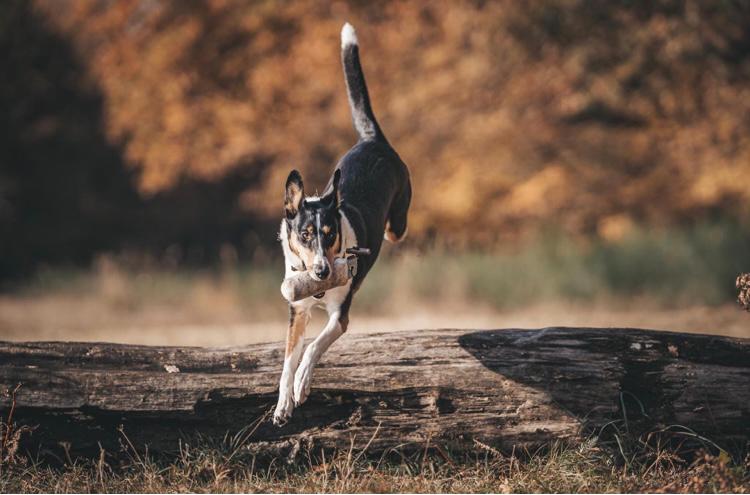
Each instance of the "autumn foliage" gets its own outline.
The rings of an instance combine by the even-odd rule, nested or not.
[[[710,215],[746,216],[750,202],[750,7],[744,2],[649,1],[615,2],[556,0],[545,2],[395,2],[259,1],[35,0],[31,10],[50,31],[70,45],[87,83],[101,94],[101,128],[107,142],[118,148],[144,202],[187,181],[213,183],[235,172],[253,177],[236,195],[237,208],[259,222],[279,217],[282,180],[293,166],[301,169],[310,185],[322,187],[336,160],[354,141],[339,62],[339,29],[346,19],[356,26],[375,111],[385,132],[411,170],[415,191],[409,232],[418,243],[435,239],[450,246],[493,246],[499,241],[517,240],[543,226],[554,225],[569,233],[618,239],[636,224],[659,225],[686,223]]]

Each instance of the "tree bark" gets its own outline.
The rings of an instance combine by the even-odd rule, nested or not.
[[[750,434],[750,340],[628,329],[549,328],[540,330],[502,330],[480,331],[442,330],[345,336],[326,354],[314,373],[312,394],[282,429],[271,425],[269,412],[274,408],[284,349],[281,343],[222,349],[135,346],[97,343],[0,343],[0,385],[9,389],[20,383],[13,421],[38,427],[25,441],[25,447],[60,454],[62,444],[74,455],[98,454],[100,446],[114,452],[125,439],[137,447],[165,453],[176,451],[179,439],[192,443],[196,435],[217,440],[261,419],[247,448],[260,454],[286,455],[308,448],[363,448],[369,443],[368,452],[382,452],[390,448],[420,449],[428,443],[455,450],[475,448],[479,443],[502,450],[537,448],[554,440],[579,441],[615,420],[628,428],[647,423],[649,428],[687,428],[727,449],[747,447]],[[12,402],[7,396],[0,403],[5,418]]]

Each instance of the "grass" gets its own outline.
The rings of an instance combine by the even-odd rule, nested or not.
[[[599,326],[639,326],[747,337],[746,316],[737,307],[735,278],[750,268],[750,229],[735,223],[723,222],[669,230],[635,230],[617,242],[568,238],[551,232],[520,248],[484,252],[388,245],[356,297],[352,317],[354,331],[441,327],[478,327],[570,325]],[[164,263],[125,255],[103,255],[88,269],[47,268],[39,271],[35,277],[0,293],[0,338],[56,340],[113,340],[134,343],[181,343],[187,345],[224,345],[283,340],[288,309],[279,292],[284,265],[280,257],[263,256],[261,261],[252,264],[231,262],[202,268],[180,266],[173,260]],[[323,323],[315,320],[309,328],[312,333]]]
[[[54,465],[21,453],[18,440],[30,430],[14,424],[15,391],[9,391],[12,405],[7,417],[0,420],[0,493],[119,493],[216,492],[385,493],[389,492],[450,493],[535,493],[699,492],[744,493],[750,492],[750,455],[737,452],[732,456],[703,437],[673,435],[674,431],[685,431],[677,426],[636,434],[623,408],[623,418],[613,421],[587,440],[574,444],[557,442],[535,452],[503,453],[475,439],[473,451],[451,452],[433,442],[418,450],[405,451],[395,448],[378,455],[366,451],[310,452],[300,453],[294,458],[257,459],[252,448],[253,435],[265,416],[233,435],[227,434],[219,440],[204,437],[179,442],[176,455],[158,457],[136,450],[122,429],[121,452],[109,453],[101,449],[98,458],[57,459]]]
[[[183,444],[177,458],[157,460],[146,455],[131,455],[121,462],[115,462],[103,452],[99,459],[70,461],[56,467],[24,460],[8,465],[0,474],[0,491],[5,492],[281,492],[480,492],[569,492],[748,492],[750,488],[750,462],[733,462],[728,456],[700,453],[689,462],[665,450],[645,452],[625,464],[592,440],[577,446],[552,445],[547,451],[518,456],[501,454],[490,447],[479,444],[476,451],[458,456],[425,452],[408,455],[394,451],[385,456],[373,457],[354,452],[324,453],[290,464],[283,459],[276,459],[263,465],[242,451],[242,446],[228,444],[192,447]]]
[[[457,284],[472,298],[486,302],[497,308],[507,308],[542,301],[556,300],[587,301],[642,297],[662,306],[701,304],[713,305],[735,300],[734,279],[745,268],[750,267],[750,230],[731,223],[701,224],[690,229],[672,230],[635,230],[618,242],[591,241],[583,242],[552,234],[544,235],[539,241],[514,252],[460,254],[455,257],[432,252],[416,263],[409,278],[416,279],[415,290],[422,297],[434,297],[436,290],[449,290]],[[450,283],[446,284],[442,277],[445,273]],[[437,294],[443,298],[449,294]]]
[[[500,310],[546,301],[616,301],[623,298],[645,298],[658,305],[671,307],[698,304],[715,305],[734,301],[736,294],[734,283],[736,276],[750,267],[750,227],[730,222],[700,224],[691,228],[656,230],[635,230],[617,242],[575,240],[556,234],[547,234],[519,249],[490,252],[469,252],[455,253],[443,250],[387,250],[367,279],[357,299],[358,310],[374,313],[396,300],[433,303],[451,300],[479,301]],[[283,269],[281,260],[255,265],[232,265],[208,269],[124,268],[112,258],[102,257],[92,271],[57,269],[43,270],[16,292],[33,296],[64,291],[79,295],[101,295],[125,307],[135,308],[154,303],[175,306],[201,304],[200,298],[210,291],[213,296],[236,302],[255,315],[268,313],[269,305],[279,308],[278,290]]]

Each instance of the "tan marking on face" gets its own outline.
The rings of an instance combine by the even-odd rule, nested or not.
[[[325,253],[329,263],[333,268],[334,261],[336,256],[339,252],[341,248],[341,237],[340,233],[338,233],[335,241],[329,249]]]
[[[306,247],[301,243],[299,238],[296,232],[292,232],[289,239],[289,245],[292,252],[300,258],[308,269],[312,267],[314,259],[314,252]]]
[[[307,313],[301,312],[291,317],[287,333],[285,355],[287,357],[291,355],[294,349],[302,338],[304,338],[304,333],[308,319]]]
[[[322,227],[322,231],[325,235],[326,234],[330,233],[331,229],[331,227],[327,225],[326,225]]]
[[[308,225],[306,229],[310,234],[313,234],[314,229],[312,225]]]

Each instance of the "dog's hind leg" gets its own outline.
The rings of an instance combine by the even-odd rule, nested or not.
[[[348,288],[343,302],[335,301],[326,305],[329,318],[325,327],[318,337],[306,348],[304,355],[295,375],[294,382],[294,400],[296,405],[302,404],[309,396],[314,368],[322,356],[335,341],[347,330],[349,318],[348,318],[353,292]]]
[[[274,424],[283,425],[291,416],[294,406],[293,388],[295,375],[302,352],[305,329],[310,317],[310,307],[289,305],[290,317],[286,340],[285,358],[279,386],[279,396],[273,419]]]
[[[389,211],[385,226],[384,239],[390,242],[395,243],[403,240],[406,236],[408,228],[407,221],[408,211],[411,198],[411,187],[408,181],[406,187],[394,200]]]

